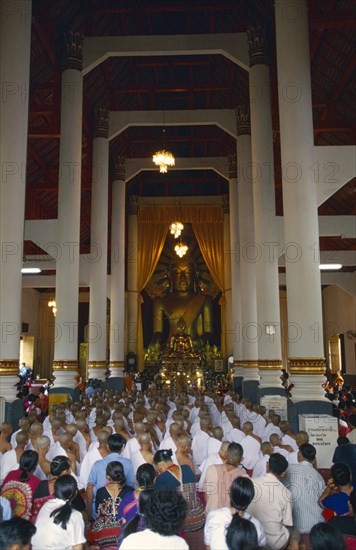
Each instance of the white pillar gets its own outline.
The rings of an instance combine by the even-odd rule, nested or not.
[[[55,380],[55,387],[63,387],[74,388],[78,365],[78,309],[79,285],[80,229],[81,179],[82,127],[83,81],[81,70],[82,64],[82,56],[83,34],[71,31],[66,37],[66,52],[63,64],[61,100],[61,133],[59,167],[58,202],[58,246],[56,262],[56,302],[57,306],[55,343],[53,364]]]
[[[224,283],[226,304],[225,307],[225,318],[223,321],[225,325],[226,353],[227,358],[233,354],[233,347],[234,333],[232,330],[232,304],[231,281],[231,255],[230,230],[229,197],[225,195],[223,198],[224,220],[224,275],[225,279]]]
[[[127,269],[128,315],[128,326],[126,331],[128,351],[137,354],[137,330],[138,300],[139,294],[137,288],[137,274],[138,260],[137,256],[138,250],[138,220],[137,216],[138,210],[138,196],[130,196],[128,202],[128,240],[127,263]]]
[[[2,3],[0,11],[0,79],[1,91],[0,114],[0,162],[1,172],[0,195],[0,238],[1,246],[0,269],[0,395],[10,402],[16,398],[17,389],[13,386],[18,380],[19,357],[21,328],[21,302],[22,280],[21,270],[23,257],[23,237],[24,227],[28,113],[31,30],[31,18],[32,4],[31,0],[10,0]]]
[[[233,346],[234,384],[234,389],[241,390],[244,371],[243,373],[241,331],[241,290],[240,267],[239,232],[238,217],[238,193],[237,170],[237,164],[236,155],[232,155],[228,157],[229,165],[229,196],[230,218],[230,238],[231,260],[231,285],[232,307],[232,324]]]
[[[109,150],[108,133],[109,125],[108,112],[106,108],[99,107],[95,111],[95,127],[93,143],[93,157],[91,203],[91,253],[89,258],[90,262],[90,295],[88,345],[89,349],[88,358],[88,378],[98,379],[104,381],[107,368],[107,255],[108,229],[108,182]]]
[[[285,253],[289,339],[289,369],[294,387],[292,391],[292,400],[296,402],[310,400],[324,400],[324,391],[322,387],[325,364],[323,342],[322,306],[319,264],[319,239],[314,158],[313,123],[312,113],[307,4],[305,0],[299,0],[296,7],[287,0],[281,0],[275,4],[279,110],[281,145],[285,246]]]
[[[125,159],[122,157],[116,157],[114,165],[114,171],[112,189],[112,210],[111,233],[111,271],[110,298],[111,302],[110,315],[110,378],[123,378],[124,360],[124,333],[125,311],[125,192]]]
[[[241,312],[242,322],[241,331],[243,372],[244,380],[243,385],[245,394],[257,402],[257,390],[260,377],[258,371],[258,337],[259,339],[257,320],[256,289],[256,269],[254,227],[253,196],[250,176],[251,164],[251,146],[249,110],[240,105],[236,110],[237,136],[237,152],[238,196],[238,214],[240,249],[241,295]]]
[[[278,243],[276,227],[274,170],[273,141],[270,76],[265,41],[265,33],[262,27],[258,26],[248,30],[250,66],[250,77],[249,81],[251,126],[252,168],[251,174],[253,186],[253,198],[254,206],[257,304],[257,313],[259,337],[258,342],[258,362],[261,379],[260,384],[260,393],[271,393],[273,387],[278,393],[283,391],[280,378],[282,363],[280,314],[279,307]]]

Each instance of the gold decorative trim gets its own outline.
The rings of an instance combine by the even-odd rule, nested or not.
[[[107,363],[104,359],[104,361],[88,361],[88,368],[92,369],[99,368],[97,369],[105,368],[107,367]]]
[[[315,375],[324,374],[326,366],[325,358],[288,358],[288,370],[291,375],[295,374],[308,375]]]
[[[233,367],[242,367],[244,366],[244,362],[240,360],[234,360],[233,363]]]
[[[242,362],[242,366],[245,368],[258,368],[258,361],[256,360],[243,360]]]
[[[54,360],[53,363],[53,369],[54,371],[69,370],[78,370],[79,364],[78,360]]]
[[[109,364],[109,368],[123,368],[125,366],[125,362],[123,361],[110,361]]]
[[[17,375],[19,370],[19,360],[17,359],[2,359],[4,360],[0,360],[0,375],[3,376],[8,376]]]
[[[259,370],[281,370],[283,364],[281,360],[275,360],[269,359],[263,360],[265,359],[259,359],[258,362],[258,366]]]

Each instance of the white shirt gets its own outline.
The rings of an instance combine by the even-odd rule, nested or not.
[[[258,441],[250,435],[246,435],[244,439],[240,443],[243,448],[243,466],[247,469],[253,469],[260,457],[261,459],[262,454],[260,449],[261,447]]]
[[[11,471],[19,469],[19,465],[17,461],[16,453],[17,452],[13,449],[6,452],[2,455],[2,459],[0,475],[0,483],[2,483],[7,474]]]
[[[202,492],[203,490],[203,486],[206,474],[207,471],[210,465],[217,464],[223,464],[223,461],[217,451],[217,453],[212,454],[208,456],[200,466],[200,471],[202,472],[198,483],[198,490]]]
[[[87,484],[90,472],[92,467],[95,462],[102,459],[102,457],[97,447],[92,448],[94,449],[88,451],[88,452],[84,458],[81,465],[79,478],[81,483],[85,488]]]
[[[271,423],[267,425],[264,432],[264,437],[262,438],[262,442],[268,442],[270,441],[270,437],[272,434],[276,434],[280,436],[282,438],[284,434],[282,432],[279,427],[274,425],[274,424]]]
[[[240,445],[242,441],[245,437],[245,433],[237,428],[234,428],[230,431],[229,432],[227,438],[230,442],[240,443]]]
[[[184,539],[176,535],[164,536],[147,529],[143,531],[134,533],[125,538],[120,546],[120,550],[137,550],[141,548],[147,550],[156,550],[160,549],[165,550],[190,550]]]
[[[140,450],[140,446],[138,441],[136,437],[131,437],[127,442],[121,454],[124,458],[132,459],[131,458],[132,454]]]
[[[270,456],[268,454],[264,455],[259,459],[255,465],[254,470],[253,468],[252,478],[256,478],[259,477],[264,476],[267,474],[266,465],[269,460]]]
[[[193,458],[193,460],[196,465],[200,466],[205,459],[207,455],[207,444],[210,437],[205,431],[199,430],[193,438],[191,446]]]
[[[207,516],[207,517],[204,529],[204,539],[205,545],[209,546],[211,550],[227,550],[226,540],[225,542],[226,531],[232,519],[233,515],[230,508],[225,507],[216,510],[212,510]],[[260,521],[246,512],[243,517],[253,523],[256,527],[258,538],[258,544],[263,547],[266,543],[266,536]]]
[[[72,546],[85,543],[86,539],[84,533],[84,521],[81,513],[73,509],[66,530],[59,525],[55,524],[50,515],[52,511],[64,505],[65,501],[58,499],[51,499],[45,503],[40,510],[35,524],[37,529],[36,533],[32,538],[32,550],[72,550]]]
[[[290,436],[286,434],[282,437],[282,444],[285,445],[290,445],[293,449],[293,451],[298,451],[298,446],[295,439],[294,439]]]

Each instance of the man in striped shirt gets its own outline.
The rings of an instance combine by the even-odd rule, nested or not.
[[[299,447],[298,458],[298,464],[290,464],[285,477],[282,482],[290,491],[292,495],[292,505],[293,523],[300,533],[309,533],[311,529],[316,523],[323,522],[322,509],[318,504],[318,500],[325,487],[325,483],[322,477],[315,468],[316,448],[307,442]]]

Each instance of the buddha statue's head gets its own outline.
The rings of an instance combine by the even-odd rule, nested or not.
[[[196,277],[196,272],[195,267],[193,262],[189,261],[180,261],[182,262],[177,262],[172,265],[171,276],[172,292],[182,294],[190,294],[194,292],[195,283]]]

